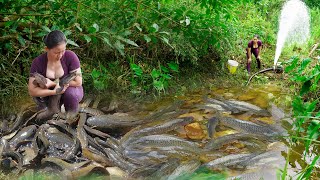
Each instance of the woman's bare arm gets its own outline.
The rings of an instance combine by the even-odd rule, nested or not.
[[[260,57],[262,47],[262,46],[263,45],[259,46],[259,55]]]
[[[248,58],[249,59],[251,59],[251,48],[247,48]]]
[[[28,91],[30,96],[35,97],[44,97],[54,95],[56,95],[56,90],[54,89],[52,90],[48,89],[44,89],[36,86],[32,83],[35,79],[34,77],[30,77],[29,79],[28,86]]]
[[[59,94],[63,94],[65,91],[69,86],[70,85],[65,85],[61,91],[57,92],[57,89],[60,88],[59,84],[56,84],[54,88],[55,89],[47,89],[41,88],[37,86],[36,86],[31,82],[33,82],[35,78],[34,77],[30,77],[29,79],[28,86],[28,91],[30,96],[35,97],[43,97],[55,95]],[[50,81],[53,83],[50,83],[51,85],[55,82]]]

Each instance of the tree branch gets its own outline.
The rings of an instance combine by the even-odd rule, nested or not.
[[[0,13],[0,15],[5,15],[20,16],[52,16],[55,14],[23,14],[9,13]]]
[[[310,51],[308,56],[311,57],[312,53],[316,50],[319,45],[319,43],[316,43],[313,47],[311,51]]]
[[[18,37],[18,35],[16,34],[14,35],[9,35],[0,37],[0,41],[4,41],[10,39],[17,39]]]

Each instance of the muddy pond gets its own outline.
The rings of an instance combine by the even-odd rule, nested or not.
[[[288,135],[286,129],[290,128],[290,112],[291,98],[281,88],[273,85],[266,85],[258,88],[253,87],[217,88],[195,91],[183,96],[166,97],[160,100],[149,103],[136,103],[121,101],[104,102],[93,97],[84,98],[78,113],[72,115],[64,113],[56,114],[48,119],[37,119],[37,112],[34,105],[29,106],[14,117],[8,118],[2,121],[1,144],[2,161],[1,165],[3,172],[12,172],[22,177],[34,177],[40,174],[46,174],[46,179],[86,179],[90,177],[94,179],[195,179],[199,178],[206,179],[234,179],[238,178],[247,179],[277,179],[286,165],[285,159],[288,149],[286,141],[283,137]],[[296,161],[298,165],[294,167],[288,165],[286,169],[289,175],[294,176],[300,165]]]

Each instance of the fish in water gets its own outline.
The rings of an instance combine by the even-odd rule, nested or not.
[[[178,179],[179,176],[186,175],[191,175],[201,164],[202,163],[198,160],[191,160],[180,164],[171,174],[168,178],[168,180],[173,180]]]
[[[249,172],[243,173],[243,174],[231,177],[228,177],[227,180],[258,180],[262,179],[260,180],[278,179],[277,176],[277,172],[276,170],[263,167],[259,168],[254,170],[255,171],[250,170]]]
[[[279,135],[282,133],[280,132],[271,126],[267,125],[263,126],[264,125],[259,125],[249,121],[246,121],[229,117],[222,117],[220,121],[221,124],[232,128],[238,131],[247,133],[254,134],[269,136],[271,137],[272,136]]]
[[[244,154],[233,154],[222,157],[211,161],[203,165],[210,168],[214,168],[222,166],[226,166],[224,167],[235,165],[242,162],[246,161],[257,155],[253,153],[246,153]]]
[[[271,112],[271,114],[274,120],[277,121],[278,121],[284,118],[285,116],[285,114],[282,109],[279,108],[274,104],[272,102],[270,110]]]
[[[91,117],[86,120],[87,125],[92,126],[90,127],[95,127],[98,129],[107,129],[123,127],[128,127],[138,125],[142,123],[143,123],[143,121],[139,119],[137,119],[133,117],[128,115],[116,114],[103,114],[105,115],[93,116]]]
[[[231,134],[219,137],[215,139],[210,140],[205,146],[204,149],[207,150],[219,149],[223,144],[229,143],[236,140],[247,140],[251,139],[262,140],[267,140],[267,138],[266,136],[258,135],[253,136],[252,134],[246,133],[234,133],[236,134]]]
[[[219,119],[217,117],[213,117],[209,119],[207,124],[208,134],[209,137],[212,138],[215,132],[215,129],[219,122]]]
[[[239,114],[247,112],[250,112],[256,115],[261,116],[270,116],[270,113],[266,110],[259,107],[255,105],[244,101],[232,100],[220,100],[209,98],[207,98],[205,99],[206,105],[201,105],[205,107],[203,108],[214,109],[221,112],[229,112],[232,114]],[[201,106],[199,107],[202,108]]]
[[[168,121],[163,123],[163,122],[159,124],[155,124],[143,126],[136,128],[127,133],[126,135],[121,138],[121,143],[123,147],[127,146],[127,144],[128,144],[134,140],[134,138],[145,135],[159,134],[171,131],[172,130],[174,130],[182,126],[184,126],[192,122],[193,121],[193,117],[186,117],[182,118],[179,118],[171,120]]]
[[[233,106],[224,100],[223,99],[219,100],[210,98],[206,98],[205,101],[206,102],[211,104],[209,105],[210,104],[205,105],[211,107],[216,108],[216,110],[226,112],[231,112],[231,114],[237,114],[242,112],[237,108]]]
[[[244,101],[230,100],[226,100],[225,103],[237,109],[241,112],[251,112],[257,115],[262,116],[270,116],[270,113],[266,110],[259,107],[250,103]]]
[[[133,142],[132,142],[130,146],[134,146],[139,147],[137,146],[156,147],[173,147],[184,150],[193,152],[198,153],[200,152],[200,149],[198,143],[192,142],[176,136],[163,134],[161,135],[150,135],[142,137],[139,139]]]

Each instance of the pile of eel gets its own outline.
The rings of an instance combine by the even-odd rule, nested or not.
[[[97,102],[90,106],[92,98],[88,98],[80,104],[79,112],[75,113],[61,112],[59,106],[60,94],[49,98],[48,108],[36,112],[32,107],[25,108],[13,118],[3,119],[0,137],[1,168],[10,172],[15,172],[22,175],[28,171],[32,170],[37,172],[52,173],[63,179],[75,179],[95,173],[109,177],[111,173],[108,168],[115,167],[122,172],[122,178],[141,179],[177,179],[183,176],[188,176],[200,168],[206,168],[219,171],[227,169],[239,169],[244,172],[249,169],[263,168],[266,163],[275,162],[280,158],[278,150],[268,150],[268,144],[277,142],[279,137],[285,134],[284,130],[269,124],[238,119],[234,116],[248,113],[256,117],[268,117],[273,116],[274,112],[243,101],[215,98],[204,98],[202,103],[196,104],[189,108],[185,106],[185,101],[177,101],[161,109],[145,114],[127,112],[107,111],[98,108]],[[201,140],[196,140],[179,134],[180,130],[194,123],[199,123],[205,126],[202,130],[206,132],[207,136]],[[185,116],[196,110],[212,111],[212,116],[200,122],[192,116]],[[226,129],[233,129],[236,133],[216,137],[214,133]],[[241,143],[242,149],[235,152],[229,151],[225,148]],[[76,75],[71,75],[61,81],[61,87]],[[278,113],[278,117],[283,118],[284,114]],[[11,126],[8,125],[7,121],[11,121]],[[267,171],[265,177],[270,177]],[[263,173],[258,169],[256,173]]]

